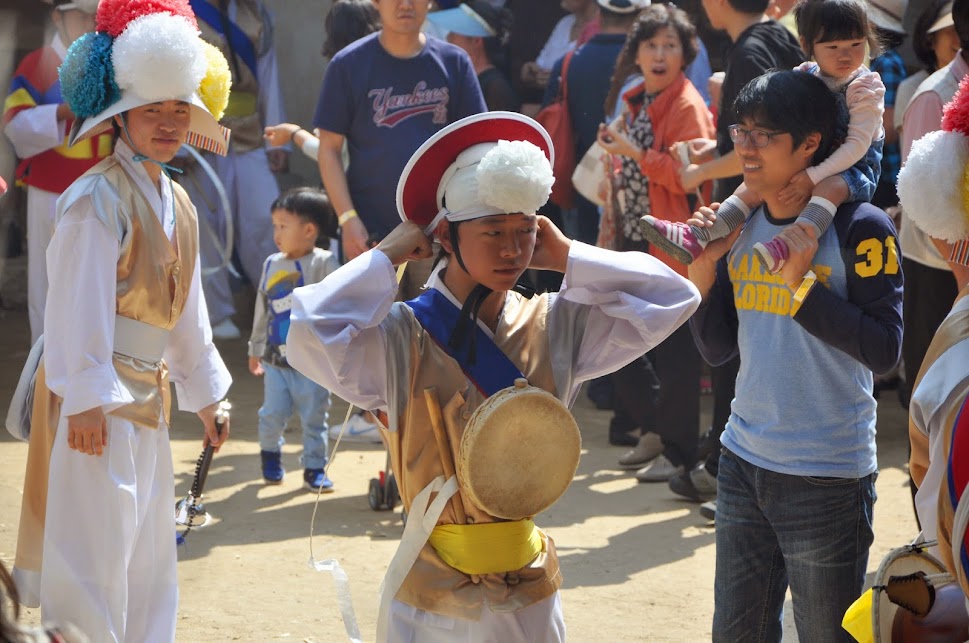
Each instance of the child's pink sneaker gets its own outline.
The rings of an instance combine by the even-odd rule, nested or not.
[[[699,242],[690,225],[658,219],[650,215],[644,215],[640,220],[640,227],[647,240],[683,263],[690,264],[703,252],[703,247]]]
[[[762,265],[766,269],[771,273],[776,273],[780,271],[789,255],[789,249],[785,241],[778,237],[775,238],[765,243],[758,242],[754,244],[753,249],[757,255]]]

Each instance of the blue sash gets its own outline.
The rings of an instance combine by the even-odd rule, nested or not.
[[[484,396],[489,397],[500,390],[514,385],[515,379],[525,377],[521,372],[482,329],[477,323],[473,324],[476,335],[476,360],[474,366],[467,363],[467,345],[463,346],[457,352],[449,347],[448,341],[460,315],[460,310],[438,290],[430,288],[416,298],[405,302],[412,310],[417,320],[443,350],[459,364],[467,377]]]
[[[229,34],[224,33],[223,17],[219,9],[204,0],[190,0],[190,5],[195,14],[215,31],[228,39],[232,49],[246,65],[257,79],[257,56],[250,38],[233,22],[226,18],[224,24],[229,25]]]

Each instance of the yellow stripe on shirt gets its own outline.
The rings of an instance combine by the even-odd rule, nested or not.
[[[36,107],[36,102],[27,90],[23,88],[20,88],[8,95],[4,104],[4,114],[13,109]]]

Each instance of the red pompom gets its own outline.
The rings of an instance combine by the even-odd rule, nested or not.
[[[136,18],[153,13],[166,13],[187,18],[193,26],[197,29],[196,17],[187,0],[100,0],[96,15],[96,31],[109,34],[113,38],[117,38],[129,23]]]
[[[945,105],[942,122],[942,130],[952,132],[959,132],[969,137],[969,76],[963,78],[956,93],[950,102]]]

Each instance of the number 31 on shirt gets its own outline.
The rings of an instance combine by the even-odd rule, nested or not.
[[[864,259],[855,263],[855,270],[857,275],[864,278],[874,276],[883,271],[887,275],[897,274],[899,270],[899,263],[897,247],[895,237],[889,236],[884,239],[870,238],[860,242],[856,248],[856,255]]]

